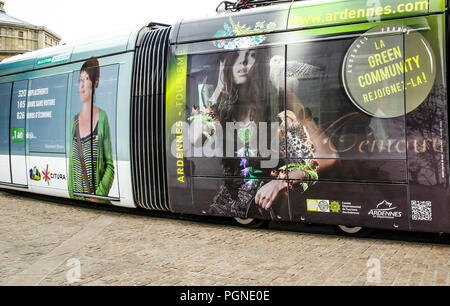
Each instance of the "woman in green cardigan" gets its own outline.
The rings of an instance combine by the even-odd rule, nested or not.
[[[98,86],[100,71],[98,60],[93,57],[84,63],[80,71],[79,89],[79,93],[82,106],[80,113],[76,115],[73,119],[71,131],[71,148],[69,158],[69,171],[68,184],[69,194],[71,198],[85,199],[74,194],[81,194],[103,196],[108,196],[114,180],[114,165],[110,129],[108,118],[105,112],[93,104],[93,99],[95,90]],[[100,202],[96,199],[90,199],[94,202]]]

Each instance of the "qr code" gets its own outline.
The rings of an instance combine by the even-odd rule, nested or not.
[[[431,201],[418,201],[412,200],[411,202],[412,216],[412,220],[421,221],[432,221],[432,208]]]

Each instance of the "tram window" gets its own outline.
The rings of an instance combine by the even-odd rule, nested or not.
[[[49,77],[32,80],[31,88],[28,94],[29,100],[27,109],[28,131],[27,136],[29,140],[29,147],[31,152],[61,153],[65,153],[65,121],[68,74]]]
[[[0,155],[9,155],[9,123],[10,109],[11,87],[11,83],[4,84],[0,84]]]
[[[104,112],[106,120],[109,125],[110,139],[114,156],[116,151],[116,138],[117,96],[119,73],[119,64],[113,64],[115,65],[99,66],[98,82],[93,92],[94,97],[88,99],[93,99],[94,103],[93,106]],[[72,91],[70,115],[73,127],[75,123],[75,117],[81,112],[83,103],[82,100],[86,99],[86,95],[82,98],[80,96],[80,89],[83,93],[85,90],[80,88],[80,71],[74,71],[72,79]],[[95,68],[88,68],[87,71],[95,71]],[[86,71],[83,75],[86,77]],[[95,131],[95,124],[93,127]]]
[[[192,123],[197,113],[208,114],[213,110],[215,118],[219,121],[223,129],[226,129],[227,123],[244,123],[248,122],[255,123],[259,129],[266,122],[270,146],[270,127],[272,122],[280,123],[279,115],[284,111],[284,95],[274,85],[271,79],[271,62],[273,58],[284,58],[284,48],[259,48],[257,49],[239,50],[211,54],[193,55],[189,57],[188,78],[188,101],[187,105],[188,117]],[[235,142],[234,147],[236,156],[239,156],[239,144],[243,139],[242,135],[227,136],[227,131],[223,130],[226,141],[233,137]],[[279,74],[275,78],[280,84],[284,84],[284,66],[279,66]],[[228,155],[224,146],[223,154],[229,157],[234,157]]]
[[[119,64],[101,66],[96,58],[92,57],[81,65],[81,71],[73,71],[72,82],[72,92],[70,114],[71,122],[68,172],[69,176],[69,192],[72,198],[74,193],[89,193],[88,186],[103,186],[92,191],[97,195],[119,197],[116,157],[116,150],[117,144],[116,137],[117,97],[119,70]],[[75,164],[83,159],[85,163],[84,170]],[[77,148],[82,142],[85,144],[81,156]],[[81,171],[85,171],[89,182],[82,178]],[[103,167],[104,171],[96,171],[97,164],[98,168]],[[94,159],[93,163],[87,161]],[[77,124],[79,133],[76,132]],[[92,125],[88,120],[91,119]]]
[[[328,149],[317,152],[317,158],[329,158],[396,159],[405,159],[405,116],[388,119],[380,119],[362,112],[349,98],[345,91],[342,79],[342,64],[347,52],[354,41],[353,39],[337,39],[332,40],[291,45],[287,46],[287,109],[293,111],[305,124],[312,135],[322,135],[321,143],[327,143]],[[301,70],[294,68],[306,64],[319,68],[320,73],[314,77],[308,78],[292,73]],[[401,92],[398,97],[404,104],[404,96]],[[400,34],[399,39],[399,45],[403,45]]]
[[[13,87],[11,102],[11,115],[10,119],[11,133],[10,141],[11,149],[11,155],[24,155],[25,151],[25,141],[26,137],[25,133],[26,121],[26,103],[28,88],[29,81],[27,80],[20,81],[14,82]]]

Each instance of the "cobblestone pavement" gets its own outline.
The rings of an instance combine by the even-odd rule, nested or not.
[[[74,276],[73,258],[80,263],[80,281],[76,285],[271,285],[450,285],[450,246],[439,244],[341,237],[341,236],[270,230],[251,230],[233,226],[146,216],[101,210],[34,199],[0,191],[0,285],[71,285],[66,276]],[[368,273],[374,266],[368,259],[378,259],[381,267],[379,282],[368,282]],[[369,274],[376,279],[377,274]]]

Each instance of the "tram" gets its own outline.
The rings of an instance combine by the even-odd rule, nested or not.
[[[447,73],[448,55],[448,3],[444,0],[380,0],[369,3],[365,0],[311,1],[242,1],[221,3],[216,16],[183,20],[173,25],[151,23],[131,31],[27,53],[0,62],[0,188],[133,208],[168,211],[179,214],[207,215],[234,218],[243,225],[256,226],[267,220],[336,225],[348,233],[355,233],[364,228],[394,229],[403,231],[450,232],[450,212]]]

